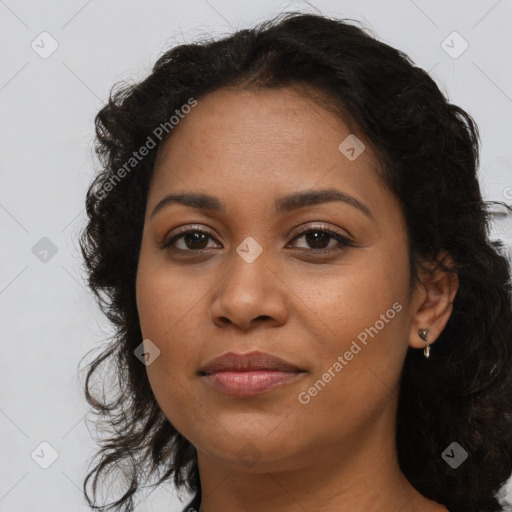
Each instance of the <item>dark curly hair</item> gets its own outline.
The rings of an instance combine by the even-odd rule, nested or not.
[[[431,77],[402,52],[377,40],[366,28],[318,14],[287,12],[256,26],[216,40],[209,38],[172,48],[159,58],[148,77],[138,83],[114,85],[107,103],[95,117],[96,151],[102,167],[89,187],[86,199],[87,223],[79,237],[89,284],[103,313],[116,328],[108,343],[88,366],[84,395],[94,410],[98,425],[111,436],[100,440],[99,459],[84,481],[84,493],[91,508],[105,510],[96,505],[98,480],[120,470],[124,478],[121,497],[108,505],[108,510],[131,511],[143,480],[155,488],[165,480],[194,494],[187,507],[200,508],[201,490],[195,447],[165,418],[150,387],[145,367],[133,354],[143,339],[137,311],[135,284],[148,190],[158,150],[173,132],[167,125],[165,136],[155,137],[155,128],[164,124],[182,106],[226,86],[254,89],[305,86],[320,94],[330,108],[358,127],[375,149],[381,167],[377,171],[383,182],[400,200],[407,227],[412,288],[422,261],[438,262],[445,270],[458,273],[459,286],[450,318],[427,362],[417,350],[408,349],[400,381],[396,439],[400,467],[411,484],[424,496],[447,506],[451,512],[498,512],[509,508],[501,493],[512,471],[512,340],[511,272],[502,241],[490,239],[490,202],[483,201],[477,177],[480,139],[477,124],[467,112],[448,101]],[[110,376],[117,381],[109,390],[109,398],[91,394],[92,375],[111,358]],[[467,460],[455,470],[440,455],[455,440],[470,454]],[[126,171],[126,163],[150,138],[158,145]],[[449,254],[454,266],[445,266],[438,257],[442,250]],[[92,502],[86,485],[94,475]]]

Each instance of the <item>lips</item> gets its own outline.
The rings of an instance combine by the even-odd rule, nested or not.
[[[210,361],[198,372],[204,382],[220,393],[237,397],[250,397],[268,392],[285,384],[289,384],[303,377],[306,371],[289,362],[275,356],[261,352],[257,351],[245,354],[227,353]]]
[[[199,370],[200,375],[208,375],[224,371],[238,372],[249,371],[261,371],[266,370],[270,371],[291,372],[300,372],[304,371],[295,365],[282,359],[260,351],[255,351],[245,354],[239,354],[232,352],[227,353],[216,358],[210,361]]]

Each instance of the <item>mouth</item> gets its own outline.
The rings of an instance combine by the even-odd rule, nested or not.
[[[262,370],[258,371],[222,371],[202,376],[215,390],[234,396],[247,397],[262,394],[286,383],[290,383],[306,372],[288,372]]]
[[[245,354],[238,354],[230,352],[212,360],[203,367],[198,373],[213,389],[231,396],[247,397],[262,394],[283,385],[294,381],[307,372],[297,366],[282,359],[262,352],[252,352]]]

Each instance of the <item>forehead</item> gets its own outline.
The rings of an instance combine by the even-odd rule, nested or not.
[[[293,182],[294,188],[310,188],[320,185],[344,184],[349,188],[369,180],[376,182],[376,161],[370,146],[361,133],[355,133],[350,123],[319,104],[313,91],[300,87],[287,87],[276,89],[243,90],[237,89],[220,89],[197,100],[197,105],[181,119],[159,152],[150,191],[179,188],[224,190],[227,186],[240,188],[244,186],[265,195],[274,190],[287,190]],[[354,136],[364,142],[364,151],[351,161],[340,149],[340,144]]]

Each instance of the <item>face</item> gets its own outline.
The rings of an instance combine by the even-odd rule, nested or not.
[[[167,419],[197,448],[199,456],[235,468],[248,459],[258,460],[258,470],[283,469],[300,466],[309,457],[326,458],[332,454],[347,455],[364,437],[389,430],[395,410],[397,385],[407,348],[412,319],[408,294],[409,280],[408,251],[405,223],[397,200],[377,179],[375,155],[365,137],[313,101],[303,89],[285,88],[254,92],[223,89],[205,96],[176,126],[159,155],[149,193],[136,285],[137,305],[146,349],[161,353],[146,367],[152,390]],[[280,358],[300,369],[277,385],[249,396],[232,394],[212,385],[213,380],[198,373],[210,360],[227,352],[244,353],[260,351]],[[207,194],[215,199],[209,202],[168,200],[160,204],[169,194]],[[366,145],[362,152],[355,146],[351,134]]]

